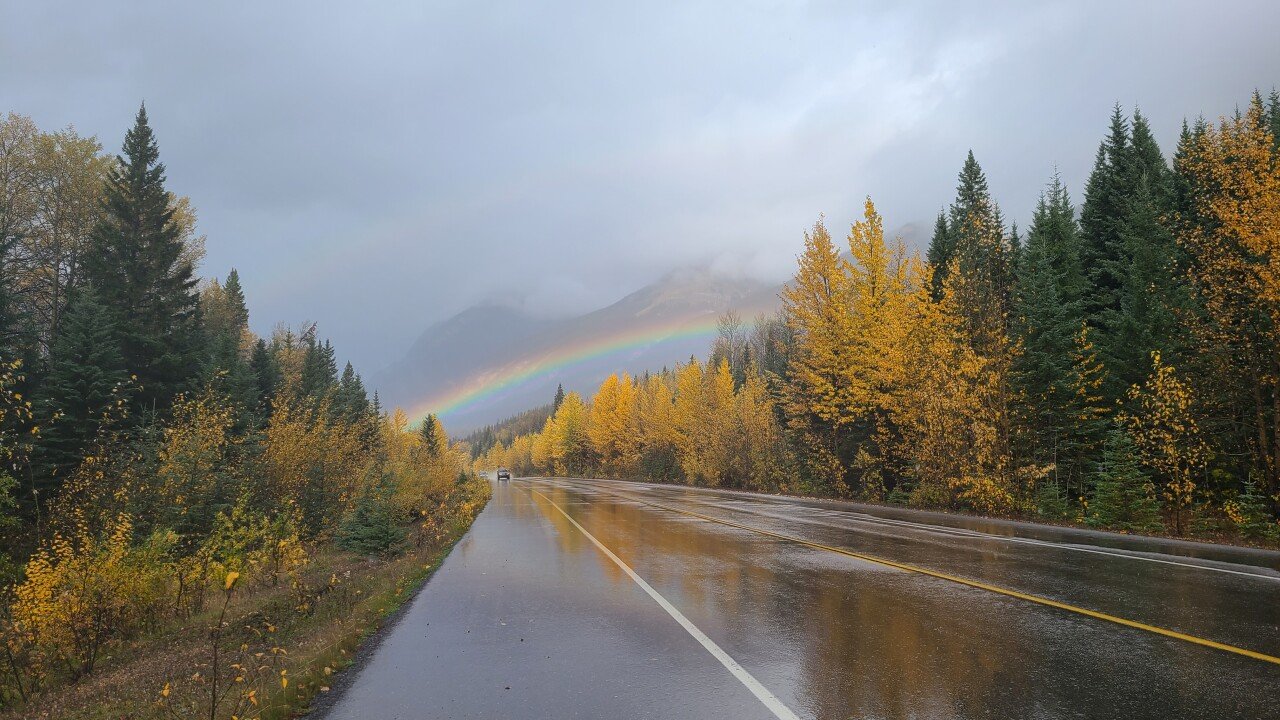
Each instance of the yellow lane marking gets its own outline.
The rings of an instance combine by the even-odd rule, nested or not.
[[[1279,657],[1144,623],[1038,596],[875,556],[823,544],[784,534],[758,528],[736,522],[604,490],[599,491],[653,507],[715,523],[732,527],[817,549],[824,550],[884,566],[920,574],[1070,612],[1211,648],[1228,652],[1274,664],[1280,665]]]
[[[541,492],[530,489],[531,493],[545,500],[562,515],[607,557],[621,569],[643,590],[732,674],[779,720],[799,720],[798,716],[739,663],[697,627],[679,610],[642,578],[636,572],[557,504]]]

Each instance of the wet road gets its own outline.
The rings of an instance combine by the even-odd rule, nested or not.
[[[1280,718],[1280,553],[1223,548],[900,510],[608,481],[520,479],[496,485],[493,499],[467,535],[323,716],[328,718],[894,718]]]

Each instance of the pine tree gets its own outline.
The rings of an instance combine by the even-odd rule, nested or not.
[[[99,302],[95,288],[86,284],[77,290],[63,318],[63,328],[52,348],[48,372],[37,397],[36,404],[45,429],[40,436],[36,462],[42,479],[39,483],[42,497],[49,498],[49,492],[68,472],[79,465],[86,451],[98,435],[105,414],[119,400],[125,397],[126,384],[129,379],[117,341],[116,315]]]
[[[143,106],[137,114],[135,126],[127,133],[118,166],[111,171],[105,189],[105,216],[94,232],[84,259],[84,279],[93,284],[102,304],[114,313],[124,365],[136,377],[139,387],[135,403],[140,407],[162,409],[195,378],[203,345],[200,333],[194,268],[185,257],[181,231],[174,220],[170,194],[165,190],[165,170]]]
[[[554,397],[552,409],[553,413],[559,409],[565,398],[565,393],[562,384],[558,384],[556,392]]]
[[[1086,521],[1091,526],[1138,533],[1150,533],[1161,529],[1159,506],[1154,485],[1142,470],[1133,441],[1124,429],[1114,429],[1108,434],[1103,456],[1094,480],[1095,488],[1088,510]]]

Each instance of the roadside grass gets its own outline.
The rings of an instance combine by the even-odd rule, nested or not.
[[[434,573],[486,504],[491,493],[488,482],[474,478],[451,495],[434,518],[430,533],[419,533],[402,554],[386,558],[357,556],[328,542],[312,547],[310,561],[290,580],[262,588],[227,591],[200,614],[174,620],[143,636],[112,646],[93,674],[76,682],[49,682],[49,688],[23,705],[0,712],[0,720],[23,718],[82,720],[232,718],[243,720],[281,720],[302,714],[315,696],[328,691],[333,674],[350,665],[356,650]],[[223,629],[215,643],[211,632],[225,611]],[[209,711],[215,687],[218,700],[215,713]],[[215,644],[219,662],[213,664]]]

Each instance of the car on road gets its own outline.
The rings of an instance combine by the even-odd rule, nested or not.
[[[500,481],[505,480],[509,481],[511,478],[509,470],[505,468],[499,468],[497,472],[497,479]]]

